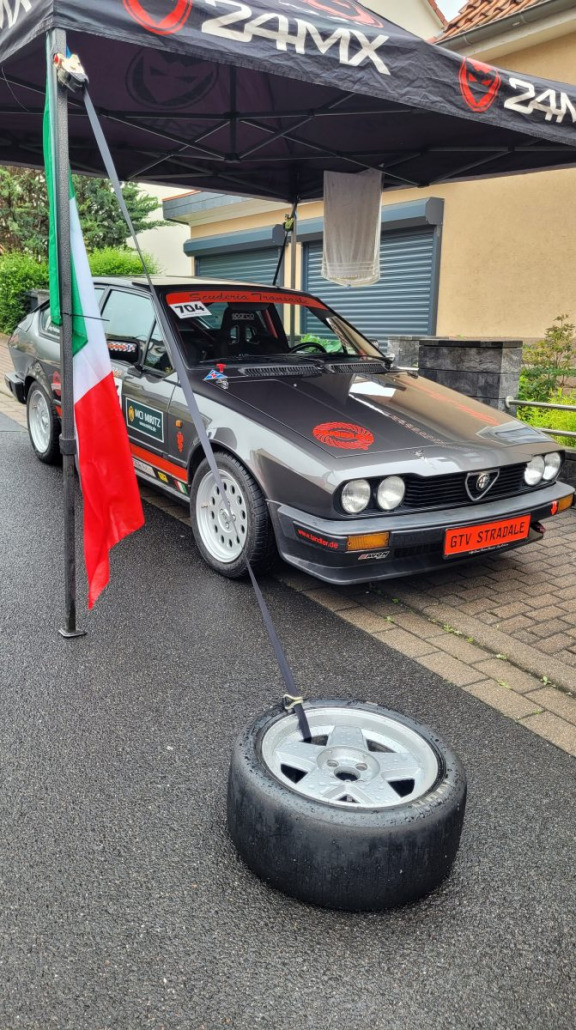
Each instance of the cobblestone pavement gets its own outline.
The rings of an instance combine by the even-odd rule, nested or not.
[[[532,546],[454,566],[440,572],[351,588],[324,587],[321,583],[284,565],[277,574],[282,581],[399,652],[411,658],[576,757],[576,510],[571,510],[547,521],[545,538]],[[0,338],[0,412],[25,425],[25,409],[12,398],[4,385],[3,372],[13,368],[5,346]],[[151,489],[144,489],[145,500],[183,522],[188,522],[188,510]]]

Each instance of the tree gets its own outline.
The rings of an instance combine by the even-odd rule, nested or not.
[[[540,402],[547,402],[554,391],[563,390],[570,378],[576,375],[576,326],[569,321],[569,316],[564,314],[557,317],[545,333],[544,339],[532,345],[526,345],[523,349],[523,366],[521,371],[519,397]]]
[[[46,259],[48,252],[48,205],[44,174],[36,169],[0,168],[0,248],[1,252],[16,251],[23,252],[38,260]],[[89,252],[106,247],[123,247],[130,235],[109,180],[77,175],[73,179],[86,247]],[[149,220],[149,216],[158,206],[157,200],[141,191],[137,184],[130,183],[123,185],[123,195],[135,228],[136,233],[168,224],[161,220]]]

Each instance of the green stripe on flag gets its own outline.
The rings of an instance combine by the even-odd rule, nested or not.
[[[58,253],[58,236],[55,171],[57,166],[56,157],[56,135],[53,115],[56,100],[53,94],[53,78],[48,72],[46,88],[46,97],[43,126],[43,141],[46,181],[49,203],[49,278],[51,319],[55,325],[62,326],[62,316],[60,304],[60,273]],[[82,310],[77,277],[71,257],[72,303],[73,324],[72,329],[72,351],[75,355],[86,345],[88,338],[86,325]],[[75,193],[69,168],[68,168],[70,205],[76,205]]]

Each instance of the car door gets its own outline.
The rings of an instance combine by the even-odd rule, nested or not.
[[[111,289],[105,301],[102,311],[107,339],[138,341],[141,357],[136,365],[128,364],[122,370],[118,392],[127,428],[135,469],[138,475],[174,491],[173,477],[166,471],[170,466],[168,459],[168,410],[177,379],[170,363],[164,342],[156,323],[151,297],[142,292],[119,287]]]

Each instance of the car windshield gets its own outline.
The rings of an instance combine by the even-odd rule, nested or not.
[[[306,295],[258,288],[184,288],[166,290],[164,298],[181,342],[184,356],[189,367],[217,362],[238,363],[269,361],[329,361],[383,357],[378,349],[349,324],[319,300]]]

